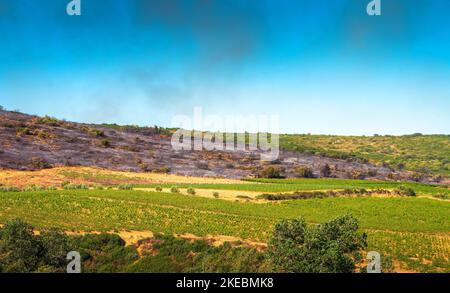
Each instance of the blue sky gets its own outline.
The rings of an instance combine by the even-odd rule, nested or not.
[[[69,17],[64,10],[68,0],[0,0],[0,105],[32,114],[49,115],[74,121],[169,126],[174,115],[183,114],[192,115],[194,106],[202,106],[204,114],[280,115],[281,132],[355,135],[425,133],[450,133],[450,0],[382,0],[382,17],[369,17],[366,13],[367,0],[239,0],[210,1],[206,0],[82,0],[82,17]]]

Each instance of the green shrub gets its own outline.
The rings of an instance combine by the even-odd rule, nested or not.
[[[436,194],[432,196],[439,199],[443,199],[447,200],[450,199],[450,195],[446,194]]]
[[[66,190],[85,190],[89,189],[89,186],[88,186],[84,184],[67,184],[62,187]]]
[[[170,190],[172,194],[173,193],[180,193],[180,191],[178,187],[174,186],[172,186]]]
[[[120,184],[119,186],[118,184],[118,189],[121,190],[133,190],[133,186],[130,184]]]
[[[71,184],[70,181],[64,181],[61,183],[61,187],[63,187],[63,188],[67,185]]]
[[[190,188],[187,189],[187,193],[191,195],[195,195],[196,193],[194,189],[190,187]]]
[[[17,187],[10,187],[0,186],[0,192],[20,192],[21,190]]]
[[[213,197],[215,198],[219,198],[219,192],[213,192]]]
[[[404,186],[400,186],[394,191],[398,194],[404,196],[416,196],[416,192],[410,187]]]
[[[358,220],[351,215],[345,215],[336,218],[326,223],[313,226],[308,226],[305,220],[302,218],[291,220],[283,220],[276,225],[268,246],[268,257],[274,265],[276,269],[282,272],[307,273],[350,273],[355,271],[356,263],[361,263],[362,258],[360,252],[367,247],[367,235],[359,232],[359,225]]]
[[[68,251],[70,251],[68,237],[60,231],[53,229],[41,231],[40,235],[34,235],[32,226],[20,220],[11,220],[6,222],[4,227],[0,231],[0,272],[5,273],[49,272],[63,272],[65,268],[66,262],[65,258]]]
[[[162,187],[158,186],[155,188],[156,191],[161,192],[163,191]]]

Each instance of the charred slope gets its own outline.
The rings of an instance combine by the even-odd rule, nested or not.
[[[109,125],[92,125],[64,121],[49,117],[39,117],[16,112],[0,111],[0,168],[6,169],[33,170],[58,166],[93,166],[116,170],[152,172],[168,172],[181,175],[200,176],[215,176],[231,178],[239,178],[249,176],[257,176],[269,163],[260,161],[259,153],[253,152],[173,151],[170,142],[170,132],[164,128]],[[285,151],[281,151],[279,159],[269,164],[281,171],[281,175],[288,177],[309,176],[319,177],[324,176],[345,178],[408,179],[409,174],[405,172],[394,172],[390,168],[376,166],[363,162],[330,158]],[[422,181],[429,181],[427,177]]]

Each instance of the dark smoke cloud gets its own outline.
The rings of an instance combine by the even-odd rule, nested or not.
[[[163,0],[157,1],[137,0],[136,10],[138,23],[145,26],[157,25],[163,29],[182,44],[189,37],[193,38],[194,45],[198,47],[202,68],[211,70],[211,66],[237,65],[244,62],[262,48],[264,42],[265,20],[261,10],[255,9],[256,5],[251,5],[251,1],[230,1],[194,0],[190,1],[184,0]]]

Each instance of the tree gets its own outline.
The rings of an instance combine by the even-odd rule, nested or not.
[[[42,253],[41,254],[41,266],[46,267],[59,268],[64,268],[66,264],[66,257],[68,252],[71,251],[69,243],[69,238],[62,232],[56,229],[50,229],[42,232],[39,238]]]
[[[268,253],[268,257],[277,269],[283,272],[310,273],[321,273],[325,272],[338,273],[349,273],[354,271],[356,263],[361,261],[361,256],[359,252],[367,246],[366,234],[358,232],[359,225],[358,220],[351,215],[345,215],[336,218],[326,223],[313,226],[308,226],[303,218],[291,220],[283,220],[276,225],[272,236],[269,242]]]
[[[30,272],[37,269],[39,261],[38,254],[40,251],[39,243],[33,235],[33,227],[26,223],[20,220],[13,220],[6,222],[5,226],[0,231],[0,268],[1,272],[11,272],[15,273],[24,272]]]
[[[32,226],[20,220],[12,220],[5,223],[5,226],[0,231],[0,272],[22,273],[43,271],[48,272],[63,272],[66,264],[65,257],[70,250],[68,237],[60,231],[52,229],[43,231],[40,235],[34,235]]]

